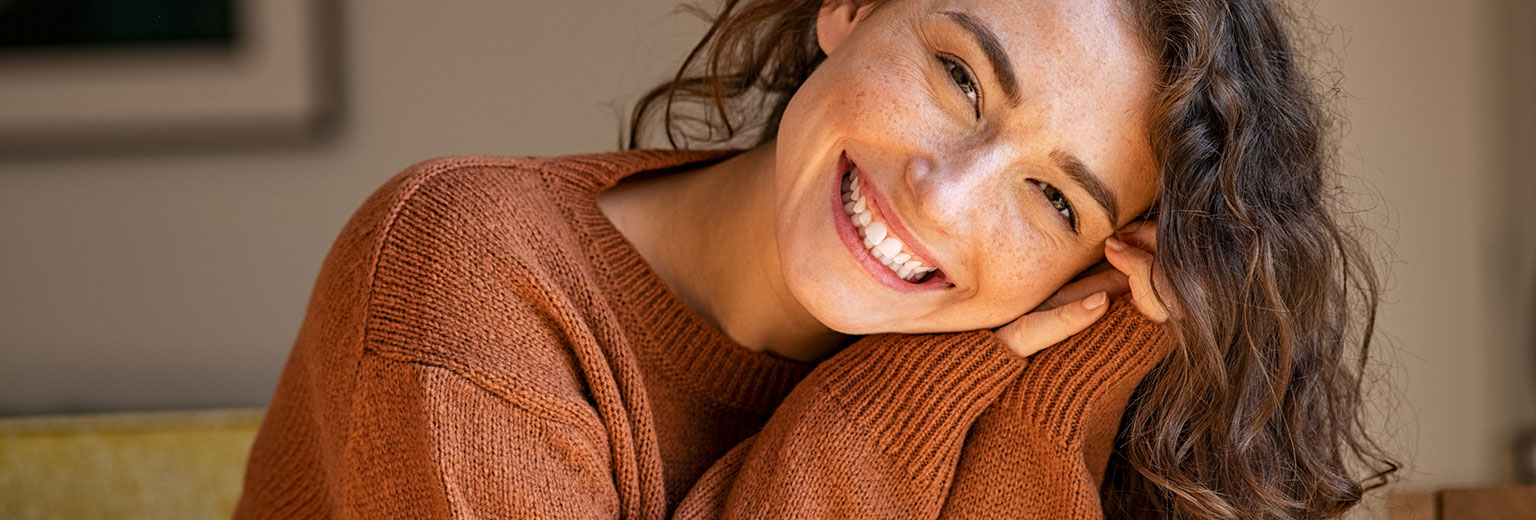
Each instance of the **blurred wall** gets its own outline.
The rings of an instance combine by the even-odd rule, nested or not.
[[[666,75],[704,28],[695,18],[670,14],[674,0],[599,2],[340,0],[343,104],[339,125],[330,136],[310,145],[246,147],[198,153],[164,152],[11,158],[0,157],[0,413],[254,405],[266,403],[298,327],[319,263],[349,214],[384,180],[415,161],[450,154],[560,154],[614,149],[620,120],[615,110]]]
[[[333,134],[315,144],[191,152],[0,158],[0,414],[262,405],[267,400],[296,333],[318,265],[350,212],[381,182],[413,161],[448,154],[548,155],[613,149],[621,112],[639,91],[665,76],[704,27],[689,16],[670,14],[674,0],[549,2],[350,0],[340,2],[344,114]],[[1341,70],[1350,124],[1343,155],[1367,223],[1382,229],[1382,242],[1395,254],[1381,321],[1383,373],[1398,394],[1375,401],[1380,427],[1409,462],[1410,485],[1476,484],[1510,478],[1509,443],[1521,428],[1536,426],[1536,343],[1531,336],[1533,281],[1530,157],[1518,145],[1531,142],[1532,103],[1521,99],[1536,50],[1511,17],[1536,22],[1519,0],[1326,0],[1313,8],[1334,57],[1320,57],[1320,67]]]
[[[1523,0],[1332,0],[1315,3],[1315,12],[1334,54],[1343,82],[1347,128],[1342,153],[1344,167],[1365,194],[1357,198],[1362,221],[1380,227],[1387,279],[1378,346],[1382,375],[1397,394],[1374,401],[1377,427],[1409,464],[1403,474],[1410,487],[1479,484],[1512,479],[1515,442],[1521,431],[1536,425],[1536,342],[1533,338],[1536,254],[1536,222],[1530,204],[1536,172],[1529,147],[1536,115],[1530,96],[1536,51],[1527,26],[1536,21],[1536,9]]]

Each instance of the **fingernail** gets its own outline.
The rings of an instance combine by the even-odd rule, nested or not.
[[[1125,244],[1121,241],[1114,237],[1111,237],[1106,240],[1107,247],[1116,251],[1120,251],[1125,248]]]
[[[1098,308],[1106,303],[1107,297],[1104,292],[1099,292],[1092,295],[1084,300],[1084,307],[1090,310]]]

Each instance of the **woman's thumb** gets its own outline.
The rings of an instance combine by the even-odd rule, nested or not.
[[[1108,298],[1106,292],[1097,292],[1078,301],[1046,310],[1029,313],[998,329],[995,334],[1006,344],[1021,355],[1027,357],[1084,330],[1100,318],[1106,310]]]

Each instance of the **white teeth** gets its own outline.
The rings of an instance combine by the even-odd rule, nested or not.
[[[857,170],[850,170],[843,184],[843,207],[855,225],[864,245],[874,257],[899,277],[909,282],[914,282],[930,272],[938,269],[924,265],[922,261],[909,251],[903,251],[903,242],[890,234],[889,226],[884,222],[874,220],[869,203],[860,193]]]
[[[899,253],[903,245],[900,239],[893,236],[889,236],[875,246],[875,249],[881,250],[884,257],[892,257]]]
[[[873,222],[864,228],[866,233],[865,237],[869,240],[871,244],[878,244],[885,240],[888,235],[888,229],[884,222]]]

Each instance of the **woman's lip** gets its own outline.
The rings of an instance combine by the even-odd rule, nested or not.
[[[867,178],[860,176],[865,182],[861,182],[861,190],[865,196],[871,197],[874,204],[880,211],[881,218],[887,223],[890,232],[902,240],[902,244],[908,247],[928,265],[937,268],[940,273],[946,273],[942,266],[937,263],[934,255],[905,228],[893,207],[872,182],[867,182]],[[842,157],[850,164],[856,165],[857,163],[847,158],[845,151]]]
[[[884,285],[897,291],[910,293],[946,289],[953,286],[949,281],[942,270],[937,271],[925,281],[921,283],[912,283],[900,278],[877,259],[863,246],[863,242],[845,209],[842,200],[842,177],[848,170],[849,161],[844,154],[837,160],[836,171],[832,176],[832,208],[835,229],[852,256],[863,268]]]

